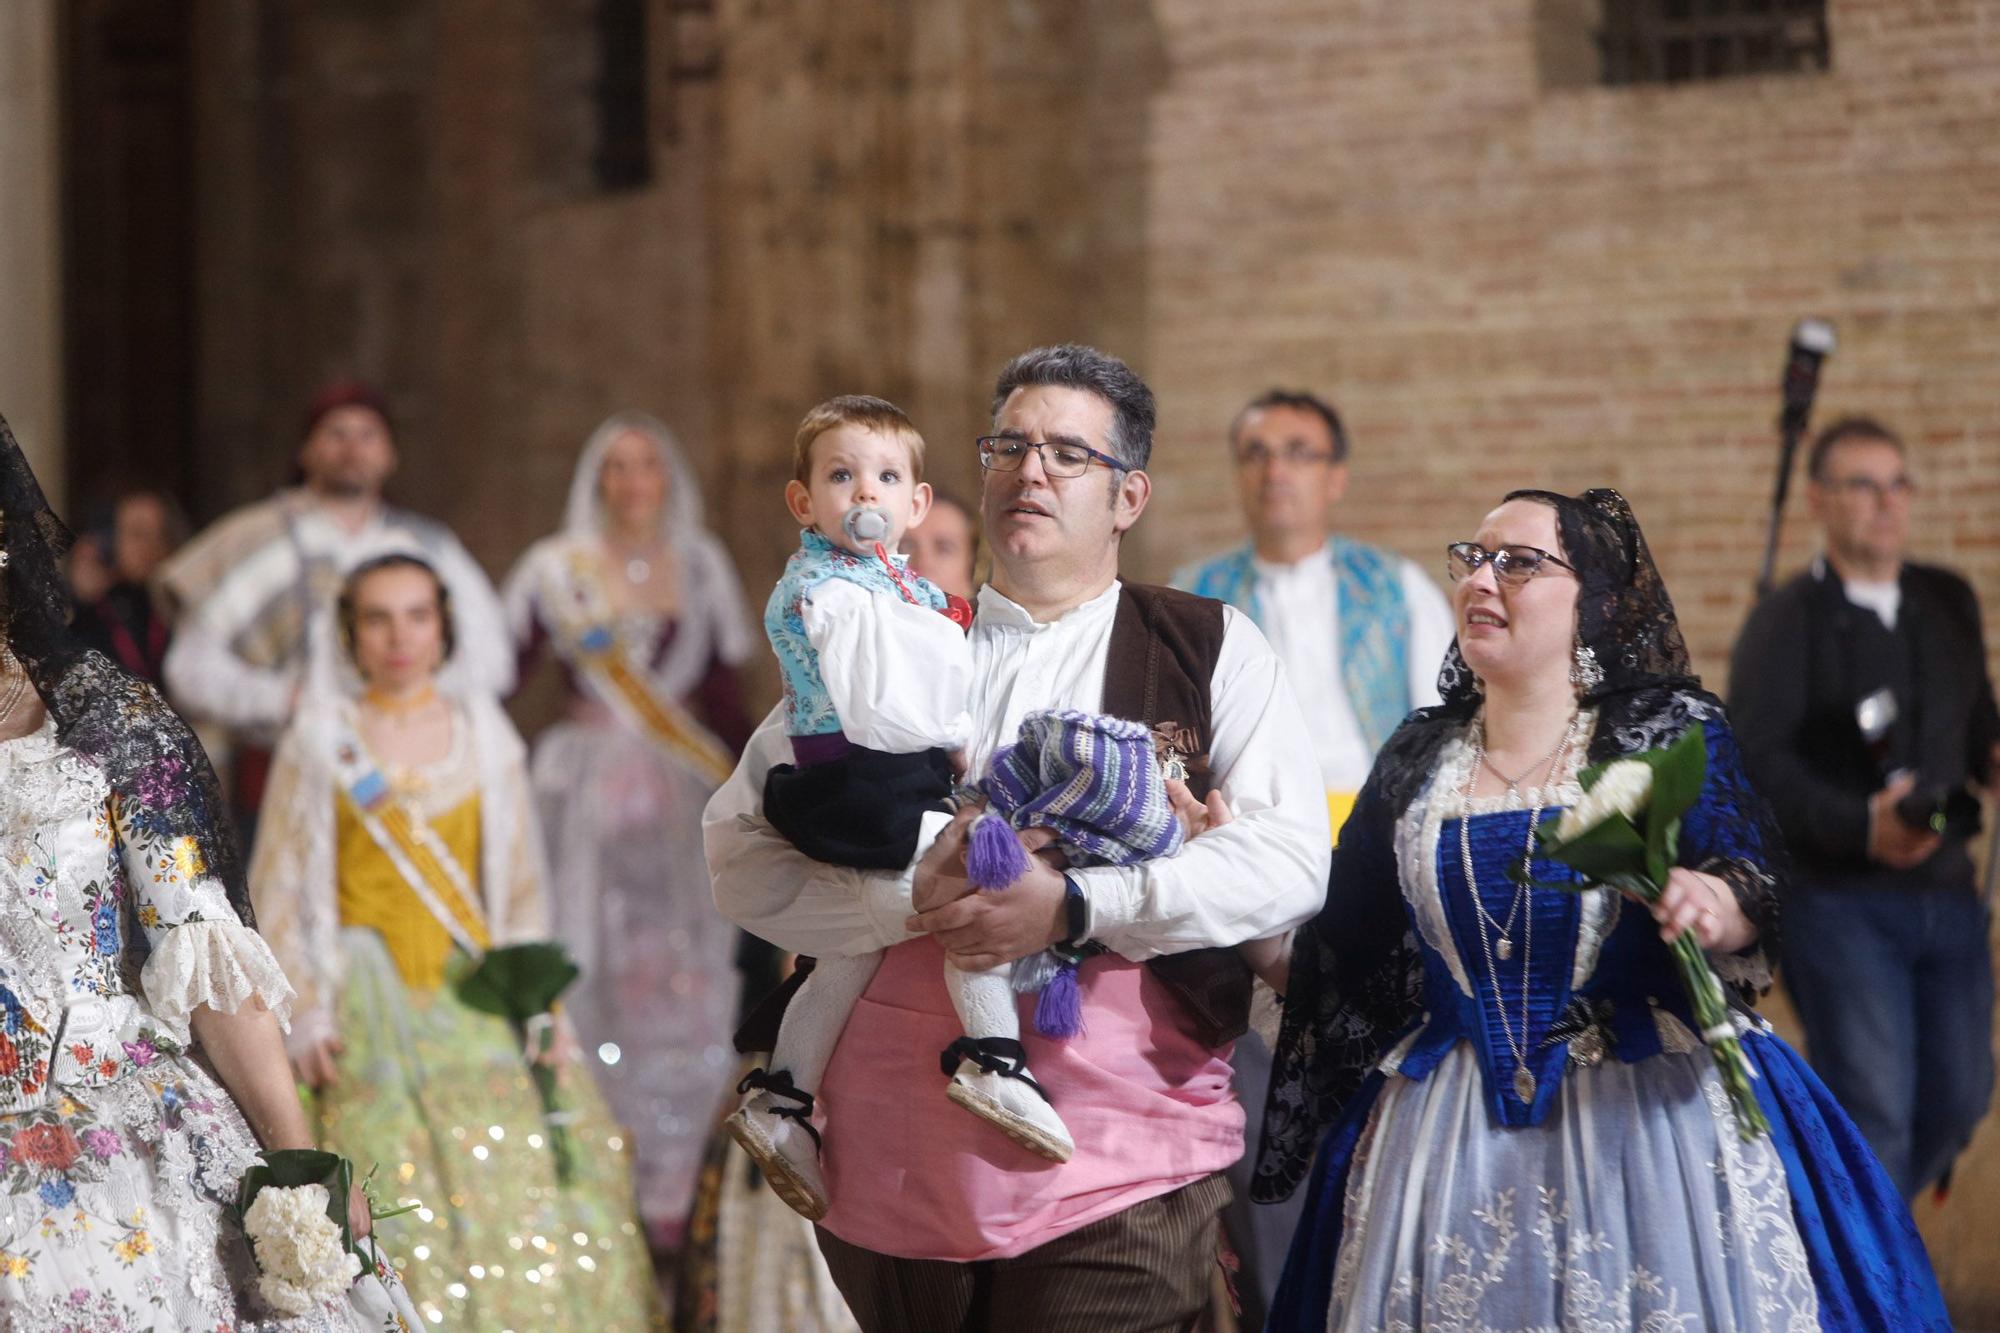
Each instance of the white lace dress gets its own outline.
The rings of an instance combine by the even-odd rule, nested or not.
[[[229,1013],[255,997],[284,1017],[293,992],[260,936],[240,923],[191,838],[167,838],[143,801],[116,799],[95,763],[58,742],[51,722],[34,734],[0,744],[0,1328],[26,1333],[124,1333],[128,1330],[397,1329],[409,1307],[399,1288],[367,1277],[350,1299],[301,1319],[277,1319],[254,1297],[255,1270],[232,1209],[241,1175],[259,1148],[232,1099],[188,1053],[188,1014],[201,1003]]]
[[[692,592],[677,617],[610,613],[595,541],[559,536],[533,546],[508,582],[505,602],[523,644],[545,640],[566,667],[572,694],[569,715],[543,732],[533,747],[532,779],[557,891],[550,900],[554,930],[584,971],[564,1002],[611,1108],[633,1133],[639,1210],[656,1233],[670,1238],[687,1216],[706,1140],[737,1075],[731,1034],[739,997],[735,931],[715,908],[702,844],[701,815],[717,783],[683,752],[642,729],[608,695],[604,679],[581,665],[584,635],[602,633],[631,675],[655,697],[681,708],[718,663],[734,668],[748,650],[731,572],[712,543],[689,548],[683,580]]]

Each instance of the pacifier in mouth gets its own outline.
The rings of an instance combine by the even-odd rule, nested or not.
[[[870,545],[884,541],[890,530],[889,516],[881,509],[866,505],[855,505],[847,510],[842,519],[842,528],[851,541],[864,546]]]

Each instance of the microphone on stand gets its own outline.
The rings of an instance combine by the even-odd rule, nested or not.
[[[1811,317],[1801,319],[1793,329],[1780,387],[1783,403],[1778,422],[1781,438],[1781,450],[1764,555],[1757,584],[1759,597],[1771,591],[1781,524],[1797,447],[1804,435],[1816,391],[1822,363],[1834,350],[1836,341],[1831,323]]]

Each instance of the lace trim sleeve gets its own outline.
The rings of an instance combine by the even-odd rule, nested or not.
[[[1747,859],[1728,857],[1712,858],[1699,867],[1703,872],[1717,875],[1727,883],[1747,919],[1758,929],[1758,939],[1748,948],[1736,954],[1710,954],[1710,962],[1720,980],[1734,988],[1744,1004],[1753,1005],[1774,984],[1770,963],[1778,913],[1775,883],[1771,875]]]
[[[277,1015],[281,1026],[288,1027],[294,991],[264,940],[254,931],[233,920],[192,921],[164,933],[141,972],[141,984],[155,1016],[182,1041],[189,1040],[188,1023],[194,1008],[204,1005],[223,1013],[236,1013],[247,1000],[256,998]]]

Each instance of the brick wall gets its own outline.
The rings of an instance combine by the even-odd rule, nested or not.
[[[677,62],[701,62],[709,24],[655,0],[655,184],[611,194],[589,186],[588,143],[566,131],[591,115],[585,75],[553,106],[551,62],[570,61],[589,32],[591,7],[567,0],[524,6],[457,0],[418,5],[203,0],[197,8],[201,148],[201,447],[229,463],[223,493],[191,497],[201,518],[265,492],[288,474],[304,397],[328,376],[363,375],[389,391],[405,456],[394,497],[452,521],[495,576],[558,520],[575,457],[596,422],[622,407],[651,411],[679,430],[708,478],[727,463],[708,438],[715,399],[710,357],[707,173],[715,103],[706,77],[675,73]]]
[[[1439,566],[1441,544],[1466,534],[1507,487],[1616,485],[1631,498],[1668,576],[1701,669],[1721,685],[1729,645],[1750,601],[1775,463],[1776,388],[1788,327],[1803,313],[1834,320],[1842,345],[1823,375],[1819,415],[1866,410],[1899,427],[1913,446],[1919,555],[1964,568],[2000,617],[2000,324],[1994,275],[2000,256],[2000,31],[1990,6],[1909,0],[1832,4],[1834,72],[1666,89],[1543,88],[1538,75],[1534,3],[1253,1],[1229,6],[1170,0],[1155,7],[1171,75],[1153,104],[1146,217],[1149,317],[1140,357],[1163,399],[1160,495],[1144,554],[1154,570],[1181,544],[1233,541],[1241,527],[1207,499],[1231,479],[1218,441],[1235,406],[1265,382],[1314,385],[1338,399],[1357,441],[1345,528]],[[1815,546],[1796,495],[1780,566],[1796,569]]]
[[[1989,6],[1936,0],[1834,0],[1832,74],[1666,89],[1598,89],[1547,73],[1575,43],[1576,0],[1279,0],[981,4],[974,0],[722,0],[708,16],[654,0],[660,60],[712,50],[698,76],[660,75],[655,184],[610,195],[550,183],[549,26],[565,4],[517,9],[461,0],[414,8],[203,0],[202,407],[204,446],[235,461],[229,494],[197,499],[209,511],[258,493],[285,473],[299,399],[323,375],[358,370],[395,390],[410,455],[399,493],[458,522],[496,571],[555,518],[575,448],[599,418],[622,405],[651,409],[683,431],[755,596],[792,542],[776,500],[793,423],[827,393],[866,387],[904,401],[933,441],[936,479],[965,490],[991,375],[1014,350],[1056,338],[1091,339],[1134,360],[1162,395],[1157,501],[1128,550],[1133,574],[1161,577],[1188,552],[1239,536],[1220,435],[1238,403],[1270,382],[1313,386],[1337,399],[1357,440],[1346,529],[1439,565],[1438,552],[1510,485],[1619,485],[1632,499],[1670,576],[1701,668],[1717,678],[1750,596],[1775,458],[1776,381],[1789,325],[1806,312],[1833,319],[1842,343],[1823,380],[1820,414],[1865,409],[1902,428],[1915,448],[1921,556],[1957,563],[2000,602],[2000,413],[1993,400],[2000,200],[2000,29]],[[1801,564],[1813,541],[1796,499],[1782,563]]]

